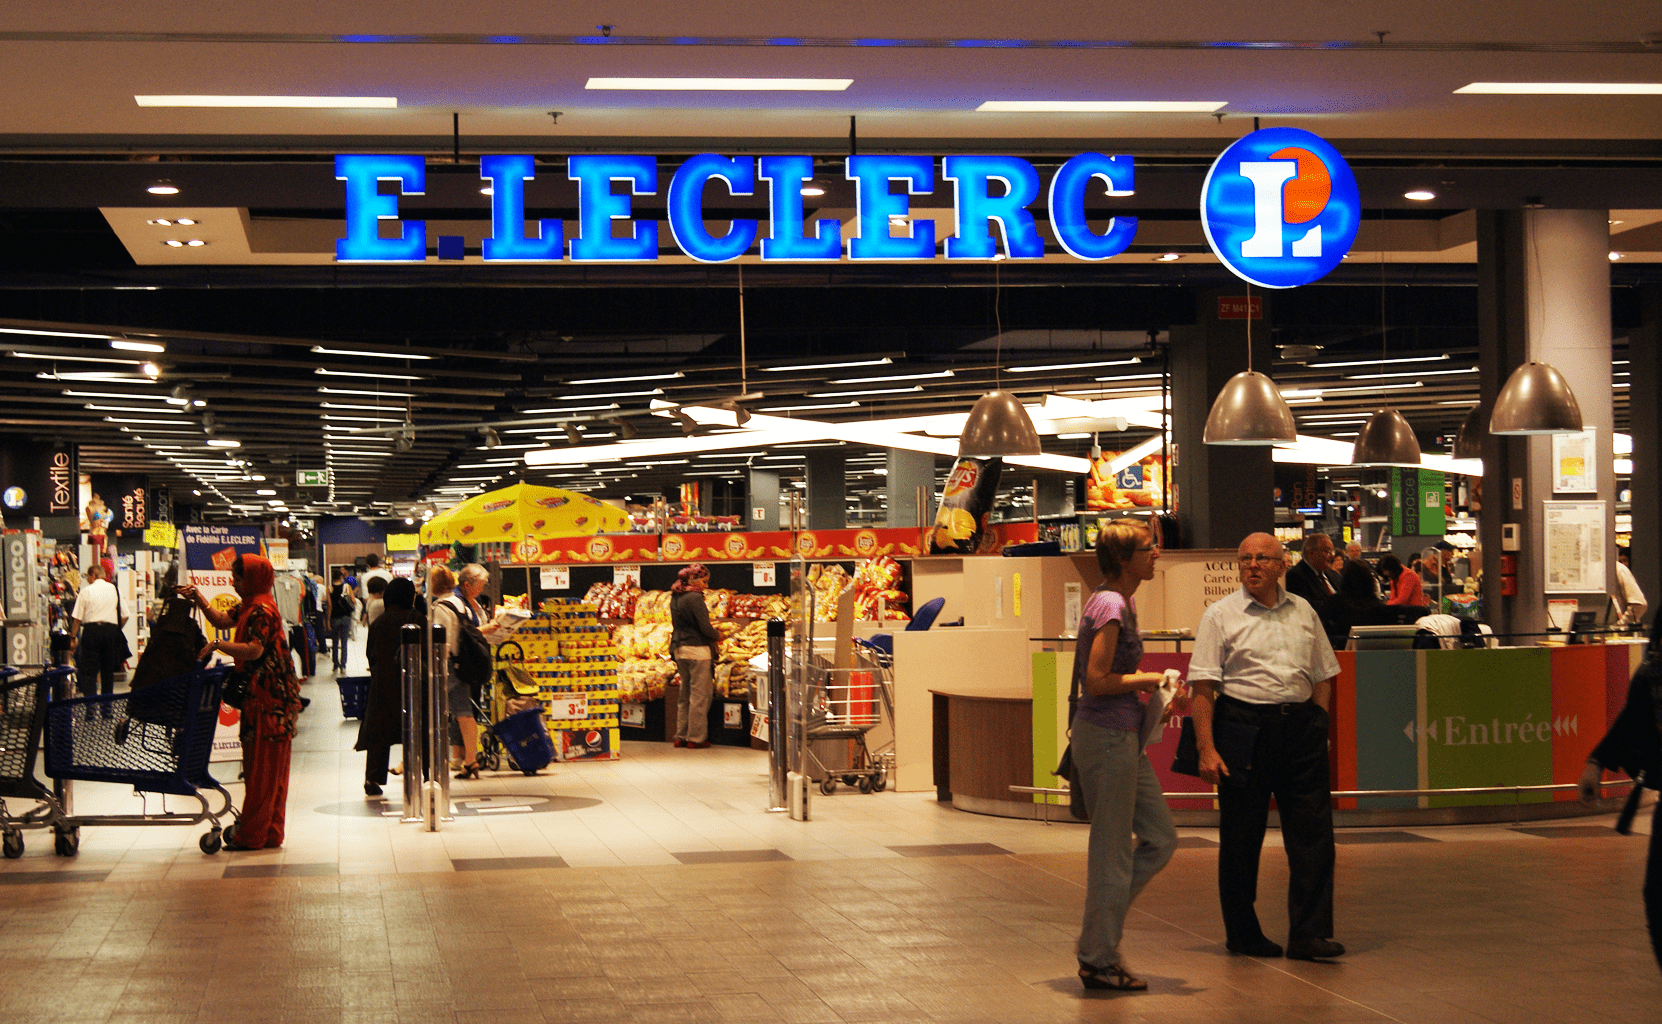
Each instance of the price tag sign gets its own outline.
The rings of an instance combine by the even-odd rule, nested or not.
[[[752,517],[753,521],[760,522],[766,519],[766,507],[752,507]]]
[[[638,588],[640,584],[640,565],[620,565],[613,568],[613,586],[619,586],[628,585]]]
[[[621,707],[620,725],[639,728],[645,726],[645,709],[643,703],[623,703]]]
[[[545,590],[570,590],[570,567],[563,566],[545,566],[540,568],[539,575],[541,588]]]
[[[776,587],[776,562],[755,562],[753,566],[753,585],[760,587]]]
[[[769,742],[769,717],[764,713],[757,713],[752,716],[750,732],[751,737],[763,742]]]
[[[549,701],[550,713],[555,720],[579,720],[588,718],[588,709],[587,694],[578,692],[556,692],[550,695]]]

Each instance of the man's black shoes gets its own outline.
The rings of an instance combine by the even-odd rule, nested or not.
[[[1226,945],[1229,951],[1236,954],[1262,958],[1275,958],[1283,956],[1283,947],[1265,937],[1261,936],[1256,939],[1240,943],[1233,943]]]
[[[1290,943],[1286,950],[1286,958],[1300,960],[1330,960],[1344,955],[1346,947],[1335,941],[1323,937],[1299,942]]]

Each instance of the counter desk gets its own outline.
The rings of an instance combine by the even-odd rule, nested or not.
[[[1574,784],[1590,752],[1624,703],[1628,682],[1645,649],[1641,642],[1557,647],[1337,652],[1341,669],[1333,695],[1332,777],[1334,791],[1445,790]],[[1009,784],[1055,788],[1061,783],[1051,774],[1066,743],[1067,698],[1074,660],[1071,642],[1035,641],[1030,655],[1030,688],[968,692],[933,686],[937,787],[958,807],[983,813],[1035,816],[1026,804],[1064,799],[1007,793]],[[1402,825],[1523,820],[1597,813],[1580,805],[1573,791],[1507,790],[1502,792],[1337,798],[1334,818],[1339,825]],[[1181,825],[1216,824],[1213,788],[1197,779],[1169,772],[1181,721],[1175,719],[1148,751],[1166,794],[1195,793],[1194,798],[1170,797],[1170,804]],[[1189,652],[1146,653],[1144,670],[1187,669]]]

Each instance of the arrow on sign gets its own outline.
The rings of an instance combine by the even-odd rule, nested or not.
[[[1578,735],[1578,717],[1562,716],[1554,720],[1553,727],[1555,733],[1560,736],[1568,734]]]
[[[1415,742],[1416,723],[1412,720],[1410,720],[1403,731],[1409,742]]]

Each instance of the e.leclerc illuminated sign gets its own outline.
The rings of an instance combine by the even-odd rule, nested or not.
[[[536,176],[530,155],[492,155],[481,159],[481,178],[491,184],[492,234],[482,242],[485,262],[650,262],[659,258],[658,223],[632,219],[632,197],[659,194],[657,158],[641,155],[574,155],[567,158],[567,177],[578,185],[578,234],[567,242],[560,220],[542,220],[527,231],[523,184]],[[759,241],[763,262],[824,262],[845,258],[840,220],[820,217],[809,232],[801,188],[815,175],[811,156],[728,157],[702,153],[680,164],[668,183],[667,220],[675,245],[695,262],[718,263],[734,260],[756,245],[760,232],[756,219],[731,219],[724,235],[709,234],[701,201],[706,184],[719,179],[732,196],[754,196],[763,181],[768,195],[769,233]],[[942,247],[947,260],[1040,259],[1045,252],[1031,207],[1040,200],[1041,180],[1031,162],[1012,156],[952,155],[940,159],[941,176],[954,189],[953,232]],[[335,176],[346,183],[347,237],[336,242],[338,262],[421,262],[428,256],[425,222],[398,219],[398,196],[380,194],[380,181],[397,181],[404,196],[424,193],[426,163],[417,155],[338,155]],[[1249,219],[1272,204],[1289,223],[1300,224],[1315,192],[1305,159],[1324,168],[1333,186],[1316,213],[1323,225],[1337,222],[1337,210],[1348,209],[1348,234],[1331,226],[1321,258],[1330,270],[1354,237],[1357,205],[1354,180],[1333,148],[1308,133],[1296,133],[1319,144],[1298,149],[1305,156],[1283,156],[1279,145],[1267,162],[1285,164],[1288,199],[1254,205],[1255,190],[1275,178],[1237,156],[1234,169],[1219,174],[1228,159],[1252,138],[1287,129],[1266,129],[1232,145],[1208,175],[1205,200],[1209,240],[1218,248],[1211,211],[1214,193],[1221,210],[1237,208],[1242,188]],[[891,236],[891,218],[910,216],[909,197],[936,191],[935,159],[911,155],[854,155],[845,160],[845,177],[856,184],[856,234],[846,242],[846,258],[857,261],[912,261],[934,259],[937,251],[933,220],[909,220],[903,235]],[[1101,234],[1088,227],[1083,198],[1095,181],[1114,197],[1134,195],[1134,158],[1085,152],[1068,160],[1053,174],[1045,200],[1052,233],[1064,250],[1077,260],[1102,261],[1125,251],[1137,233],[1136,217],[1113,216]],[[1293,245],[1294,275],[1309,273],[1308,242]],[[1260,233],[1246,240],[1248,258],[1272,261]],[[1253,262],[1251,276],[1227,253],[1218,251],[1227,267],[1251,281],[1267,275]],[[380,238],[382,220],[400,221],[399,237]],[[630,226],[625,237],[613,237],[617,221]],[[627,183],[629,194],[613,194],[617,182]],[[1229,178],[1239,178],[1239,190],[1225,190]],[[904,184],[905,195],[890,191],[895,181]],[[1225,233],[1222,245],[1237,244]]]

